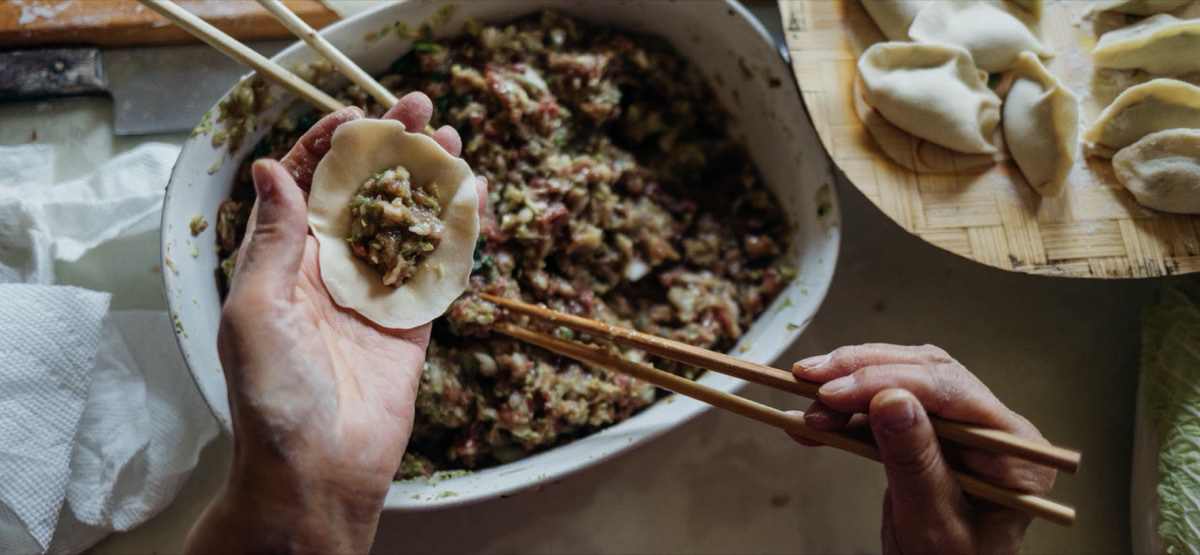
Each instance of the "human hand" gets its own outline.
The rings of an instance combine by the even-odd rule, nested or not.
[[[1030,422],[1005,407],[982,382],[943,350],[933,346],[912,347],[881,344],[842,347],[829,354],[797,361],[792,370],[799,378],[824,384],[804,417],[809,426],[823,430],[869,427],[879,448],[889,484],[884,496],[881,537],[884,553],[975,552],[1017,553],[1031,518],[1021,512],[964,495],[951,473],[951,460],[971,473],[998,486],[1040,495],[1049,491],[1055,478],[1054,470],[1017,458],[953,444],[941,445],[932,428],[926,412],[943,418],[991,427],[1040,442],[1046,442]],[[804,445],[819,445],[811,441],[796,437]]]
[[[369,547],[387,489],[399,467],[413,424],[415,401],[431,325],[405,330],[384,329],[333,302],[318,273],[317,242],[308,232],[306,198],[316,166],[329,149],[333,130],[344,123],[364,116],[357,108],[344,108],[319,120],[280,162],[259,159],[252,168],[257,199],[223,310],[218,336],[218,349],[226,377],[234,431],[234,454],[229,483],[189,538],[189,547],[197,551],[217,551],[220,545],[205,541],[231,539],[244,548],[256,539],[229,534],[229,526],[245,525],[260,539],[275,531],[281,544],[265,544],[258,547],[308,549],[331,552],[364,551]],[[399,120],[410,130],[422,131],[430,121],[433,103],[422,93],[408,94],[383,117]],[[451,127],[442,127],[432,137],[452,155],[460,155],[461,139]],[[481,209],[486,201],[486,188],[479,181]]]

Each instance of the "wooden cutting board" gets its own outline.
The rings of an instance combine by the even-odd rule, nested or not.
[[[157,14],[134,0],[0,0],[0,48],[25,48],[46,45],[89,45],[109,47],[189,43],[198,41]],[[240,40],[287,38],[293,36],[253,0],[175,0],[179,5]],[[337,15],[318,0],[284,0],[284,4],[316,29],[339,19]]]
[[[780,0],[782,20],[795,74],[807,108],[824,145],[847,178],[882,211],[908,231],[945,250],[1005,270],[1053,276],[1096,278],[1140,278],[1200,271],[1200,217],[1164,213],[1140,206],[1115,179],[1108,159],[1086,156],[1084,149],[1068,181],[1067,191],[1060,198],[1044,199],[1035,193],[1010,159],[985,167],[938,174],[914,172],[893,162],[879,148],[858,117],[853,95],[857,56],[869,46],[884,39],[858,0]],[[1099,34],[1126,23],[1120,14],[1087,15],[1092,1],[1046,1],[1044,8],[1042,36],[1056,54],[1046,61],[1048,68],[1079,96],[1081,124],[1088,125],[1115,96],[1128,87],[1151,79],[1147,74],[1091,69],[1089,54]],[[1184,79],[1200,85],[1200,75]]]

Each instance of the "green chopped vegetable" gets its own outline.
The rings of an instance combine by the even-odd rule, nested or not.
[[[422,40],[414,41],[413,50],[421,53],[442,51],[443,47],[439,44],[430,41]]]
[[[411,27],[406,21],[396,21],[394,25],[395,31],[397,35],[400,39],[409,39],[416,36]]]
[[[198,214],[189,222],[189,226],[192,236],[196,236],[206,230],[209,224],[202,214]]]
[[[1179,286],[1168,286],[1161,290],[1157,301],[1143,312],[1142,351],[1142,366],[1147,414],[1158,448],[1157,468],[1160,481],[1157,486],[1159,527],[1158,532],[1168,553],[1193,553],[1200,542],[1200,282],[1194,280]]]

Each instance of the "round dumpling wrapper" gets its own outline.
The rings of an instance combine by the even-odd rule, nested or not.
[[[361,119],[341,124],[334,132],[330,149],[315,169],[309,199],[308,220],[319,245],[318,258],[321,279],[335,302],[386,328],[414,328],[439,317],[466,290],[473,264],[473,254],[479,231],[478,198],[474,176],[466,162],[449,154],[429,136],[406,132],[403,123],[394,120]],[[385,285],[379,273],[352,253],[348,240],[352,223],[349,202],[364,182],[375,174],[401,165],[409,170],[413,183],[436,182],[444,229],[440,242],[409,279],[398,287]]]

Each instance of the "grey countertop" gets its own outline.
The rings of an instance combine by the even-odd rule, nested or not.
[[[1010,407],[1029,418],[1050,440],[1083,450],[1084,460],[1079,475],[1061,476],[1052,496],[1079,507],[1079,519],[1072,529],[1037,521],[1030,529],[1025,552],[1125,552],[1130,549],[1128,495],[1133,410],[1137,375],[1140,307],[1163,280],[1093,281],[1026,276],[984,267],[920,241],[890,221],[843,179],[838,182],[844,225],[842,252],[833,286],[816,319],[778,364],[848,344],[875,341],[940,345],[975,372]],[[880,467],[840,452],[799,447],[781,433],[733,415],[712,411],[639,449],[534,492],[461,509],[415,515],[384,514],[375,546],[381,552],[627,552],[652,553],[713,552],[878,552],[878,527],[884,480]],[[56,103],[41,112],[0,108],[0,145],[29,141],[29,127],[41,126],[42,141],[59,141],[76,155],[74,163],[100,162],[136,141],[111,137],[105,100]],[[178,552],[189,526],[221,485],[229,459],[230,441],[222,436],[205,450],[191,479],[172,506],[140,528],[109,537],[95,552]],[[804,401],[752,386],[744,394],[780,408],[804,408]],[[771,28],[774,5],[753,5]]]

